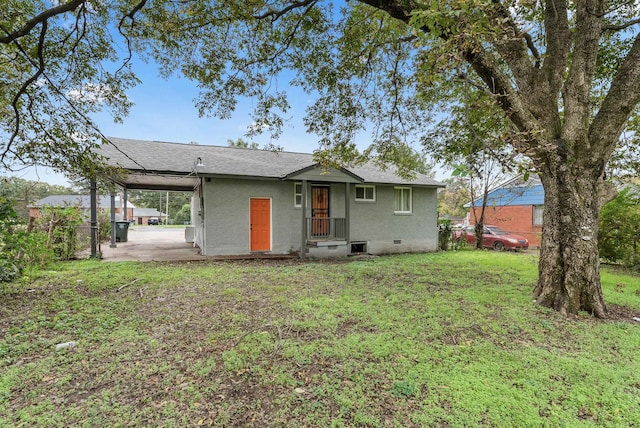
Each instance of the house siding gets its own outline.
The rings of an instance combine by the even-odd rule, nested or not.
[[[302,239],[301,232],[302,208],[294,206],[294,181],[280,181],[213,178],[202,183],[206,216],[203,237],[197,236],[196,241],[200,246],[204,255],[237,255],[250,253],[250,198],[269,198],[271,202],[271,253],[280,254],[300,251]],[[394,185],[376,185],[376,202],[355,202],[355,185],[350,184],[350,241],[366,242],[368,252],[372,254],[435,251],[437,247],[437,192],[436,188],[412,187],[412,213],[408,215],[394,214]],[[310,196],[310,187],[316,185],[330,186],[330,217],[345,217],[345,183],[308,183]],[[310,249],[310,256],[328,256],[349,254],[350,247],[336,250],[332,248]],[[310,201],[307,201],[306,218],[311,214]]]
[[[435,251],[437,247],[437,192],[436,188],[412,187],[412,214],[394,214],[394,188],[399,186],[387,185],[376,185],[376,202],[355,202],[355,185],[351,190],[351,241],[367,242],[367,252],[373,254]]]
[[[277,254],[283,254],[299,250],[301,239],[301,214],[300,209],[294,207],[293,188],[293,182],[248,180],[212,178],[203,183],[205,210],[206,211],[203,255],[233,255],[250,253],[250,198],[271,198],[271,252]]]
[[[533,205],[514,205],[512,206],[487,206],[485,210],[485,215],[484,224],[489,225],[494,225],[513,233],[524,237],[529,240],[530,247],[539,247],[541,243],[542,225],[533,225]],[[481,207],[475,207],[476,215],[480,215]],[[475,217],[472,212],[470,219],[472,224]]]

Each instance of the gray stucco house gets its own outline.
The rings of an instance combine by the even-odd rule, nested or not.
[[[418,175],[412,180],[404,180],[393,173],[368,165],[350,168],[325,168],[315,163],[312,154],[269,151],[227,147],[109,138],[109,143],[102,146],[100,153],[108,159],[109,164],[123,168],[124,173],[111,179],[125,189],[192,191],[192,222],[194,229],[194,242],[204,255],[240,255],[256,253],[286,254],[291,253],[315,257],[342,256],[354,253],[368,253],[372,254],[434,251],[437,247],[437,189],[444,185],[424,175]]]

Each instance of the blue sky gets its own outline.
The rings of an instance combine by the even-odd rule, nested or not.
[[[283,132],[278,140],[271,141],[268,133],[252,139],[245,137],[247,129],[252,123],[251,113],[253,106],[250,99],[241,100],[232,118],[225,120],[207,117],[200,118],[193,102],[198,94],[197,84],[184,78],[174,77],[168,80],[160,78],[156,64],[138,61],[133,68],[142,82],[128,93],[134,104],[128,117],[120,124],[116,124],[108,114],[101,114],[95,117],[102,133],[107,136],[133,139],[165,141],[183,143],[195,142],[205,145],[217,145],[226,146],[229,139],[234,140],[240,138],[257,142],[261,145],[271,142],[280,146],[286,151],[311,153],[317,146],[318,136],[307,133],[303,123],[306,107],[313,102],[312,97],[297,88],[289,90],[291,108],[288,114],[290,120],[285,124]],[[38,180],[52,184],[68,185],[68,181],[64,175],[55,173],[48,168],[39,167],[26,169],[13,175],[31,180]],[[363,135],[362,149],[366,144],[366,135]],[[442,173],[438,173],[436,178],[443,179]]]
[[[262,144],[270,142],[268,134],[251,139],[244,136],[252,122],[251,113],[254,104],[248,99],[241,100],[236,111],[231,119],[225,120],[207,117],[200,118],[193,102],[199,93],[195,83],[183,78],[174,77],[169,80],[165,80],[158,76],[157,70],[154,65],[143,64],[135,68],[142,82],[128,94],[135,105],[123,124],[116,124],[106,115],[99,117],[101,129],[104,135],[125,138],[166,141],[183,143],[196,142],[200,144],[219,145],[226,146],[229,139],[235,140],[241,138]],[[290,101],[293,107],[288,114],[292,119],[287,125],[281,138],[274,142],[283,146],[286,151],[312,151],[315,147],[316,136],[306,134],[302,121],[307,104],[312,102],[310,97],[298,90]]]

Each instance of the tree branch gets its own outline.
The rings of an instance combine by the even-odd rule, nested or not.
[[[0,37],[0,43],[7,44],[12,42],[26,35],[37,25],[41,23],[45,23],[49,18],[74,10],[79,6],[88,0],[72,0],[67,3],[61,4],[55,7],[49,9],[41,13],[35,17],[29,20],[19,29],[11,33],[6,29],[2,28],[6,35],[7,36]]]
[[[637,24],[640,24],[640,18],[638,18],[619,25],[606,25],[602,27],[603,32],[606,31],[620,31]]]
[[[294,40],[297,33],[302,23],[302,18],[295,23],[294,27],[290,33],[286,35],[283,46],[278,49],[270,56],[264,56],[250,60],[241,65],[232,76],[229,77],[228,82],[232,82],[238,79],[238,74],[245,72],[251,67],[260,64],[274,62],[278,59],[278,57],[288,50]],[[319,0],[310,0],[312,1],[299,2],[295,4],[303,7],[303,3],[308,5],[302,13],[303,18],[309,13],[318,1]],[[290,6],[288,10],[292,9]]]
[[[567,4],[567,0],[546,0],[544,10],[544,20],[545,32],[547,39],[547,46],[545,60],[542,67],[543,75],[549,76],[550,92],[556,96],[560,91],[564,82],[566,67],[570,52],[570,47],[573,39],[569,26]]]
[[[612,82],[609,90],[598,112],[592,122],[589,131],[589,141],[602,141],[603,145],[593,152],[594,157],[603,154],[607,155],[611,153],[617,143],[618,139],[635,107],[640,101],[640,33],[636,38],[627,56],[619,68]]]
[[[567,76],[562,92],[564,104],[564,120],[561,137],[567,141],[582,137],[587,137],[587,128],[591,115],[591,92],[596,68],[598,49],[601,31],[602,19],[589,12],[590,8],[598,12],[604,12],[595,8],[604,8],[604,3],[597,0],[584,0],[576,3],[574,36],[573,37],[574,46]]]
[[[531,62],[527,52],[527,47],[534,56],[535,60],[536,68],[538,68],[540,63],[540,55],[536,48],[530,35],[524,32],[519,29],[510,12],[499,0],[493,0],[493,6],[490,18],[491,22],[496,28],[500,28],[504,34],[503,38],[495,40],[495,46],[512,71],[521,89],[526,91],[533,90],[530,87]]]
[[[130,26],[133,28],[135,24],[135,14],[141,10],[146,4],[148,0],[141,0],[129,13],[123,16],[119,22],[118,27],[118,31],[124,38],[126,42],[128,55],[126,59],[124,60],[122,65],[116,72],[116,74],[126,67],[126,65],[130,62],[132,58],[132,54],[131,41],[129,37],[124,33],[123,28],[126,17],[127,19],[128,17],[131,23]]]
[[[119,27],[119,30],[122,26],[124,22],[125,18],[129,18],[133,25],[134,22],[135,24],[135,14],[141,10],[146,4],[148,0],[141,0],[130,12],[122,17],[119,23],[118,29]]]
[[[536,61],[535,62],[535,67],[538,68],[540,67],[540,63],[541,57],[539,52],[535,45],[531,36],[529,33],[525,32],[524,34],[523,32],[523,37],[525,40],[528,48],[534,57]]]
[[[399,75],[400,56],[396,51],[396,55],[394,63],[392,82],[393,90],[393,97],[392,112],[390,118],[390,128],[393,132],[393,119],[394,115],[397,115],[398,121],[401,127],[404,131],[405,125],[402,119],[402,115],[399,108],[400,89],[398,83],[400,78]]]
[[[491,93],[496,96],[496,100],[502,109],[520,131],[532,135],[539,134],[540,130],[535,118],[527,107],[521,95],[515,90],[509,77],[503,73],[499,65],[486,50],[482,44],[471,38],[460,35],[456,41],[464,58],[472,67],[485,84]],[[380,0],[358,0],[387,13],[394,18],[409,24],[412,13],[421,9],[416,2],[409,0],[384,1]],[[449,35],[443,31],[441,38],[449,41]],[[429,33],[429,28],[423,27],[420,31]],[[531,147],[522,147],[519,149],[527,149]],[[555,0],[561,2],[566,0]]]
[[[465,59],[483,81],[491,93],[494,94],[499,105],[518,129],[522,132],[528,133],[532,135],[538,132],[538,128],[535,117],[531,113],[525,104],[522,98],[512,86],[510,80],[505,74],[501,72],[499,64],[495,63],[480,44],[474,43],[470,40],[466,40],[465,45],[469,47],[462,53]]]
[[[587,8],[587,13],[588,13],[599,18],[602,18],[609,14],[616,12],[619,10],[629,6],[633,4],[635,0],[625,0],[610,9],[597,11]]]
[[[38,51],[39,61],[37,73],[24,83],[19,91],[14,98],[13,106],[16,117],[16,126],[13,135],[9,140],[5,149],[0,155],[0,159],[4,164],[4,159],[7,154],[12,152],[11,147],[19,131],[19,123],[20,113],[17,109],[17,103],[20,96],[26,93],[27,87],[41,76],[47,81],[53,91],[91,128],[99,135],[104,142],[113,145],[115,149],[141,168],[142,171],[147,169],[120,149],[102,133],[102,131],[94,125],[92,120],[79,109],[62,91],[52,80],[46,73],[43,54],[44,38],[48,21],[44,21],[38,46]],[[33,66],[36,66],[33,60],[26,53],[19,43],[14,42],[22,54],[26,57]],[[35,121],[40,124],[43,131],[48,136],[51,141],[57,141],[33,115],[32,117]],[[30,106],[27,110],[31,111]],[[19,158],[24,163],[26,162]],[[13,152],[16,156],[18,154]]]
[[[385,12],[394,18],[406,23],[410,22],[411,12],[419,10],[418,4],[412,0],[396,0],[392,1],[378,0],[357,0],[363,3]]]
[[[38,42],[37,49],[38,63],[36,72],[22,84],[18,91],[15,95],[12,100],[11,106],[14,112],[15,118],[15,125],[12,133],[3,152],[0,156],[0,159],[4,160],[5,156],[11,151],[11,147],[20,131],[20,114],[18,106],[19,101],[23,94],[25,94],[29,86],[39,78],[45,72],[45,66],[43,52],[46,33],[49,25],[46,20],[42,22],[42,26]],[[23,49],[19,47],[22,52],[26,55]]]
[[[318,0],[304,0],[300,1],[294,2],[288,6],[280,10],[275,10],[271,9],[260,15],[253,16],[254,19],[260,20],[265,19],[271,17],[273,22],[275,21],[288,12],[299,7],[303,7],[317,3]]]

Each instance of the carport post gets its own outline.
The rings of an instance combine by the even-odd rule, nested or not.
[[[115,193],[111,192],[110,196],[111,216],[111,239],[110,248],[115,248],[117,247],[116,242],[116,231],[115,208]]]
[[[347,246],[348,252],[349,253],[351,252],[350,235],[350,210],[351,212],[350,203],[350,195],[351,185],[348,181],[345,185],[345,238]]]
[[[97,257],[97,237],[98,233],[97,218],[97,187],[95,179],[90,179],[90,229],[91,251],[91,257],[93,258]]]
[[[302,216],[301,235],[301,239],[300,258],[306,258],[307,234],[307,221],[306,217],[307,193],[307,180],[302,179],[301,188],[301,208]]]
[[[128,195],[126,187],[123,191],[123,220],[128,220],[127,211],[127,207]]]

